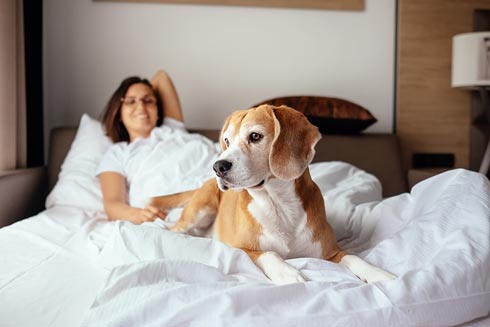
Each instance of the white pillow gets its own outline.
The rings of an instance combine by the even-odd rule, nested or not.
[[[112,142],[105,134],[101,123],[97,120],[92,118],[88,114],[83,114],[74,140],[66,157],[62,165],[58,180],[53,189],[48,196],[46,200],[46,208],[51,208],[55,206],[70,206],[89,210],[104,211],[103,205],[102,195],[98,179],[95,174],[96,169],[102,157]]]

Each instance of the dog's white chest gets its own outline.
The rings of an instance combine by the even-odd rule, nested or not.
[[[284,258],[306,257],[320,257],[321,253],[321,247],[318,242],[314,242],[312,232],[307,226],[307,216],[300,199],[298,198],[294,188],[294,183],[281,181],[270,182],[266,189],[251,192],[253,200],[249,205],[248,210],[261,225],[264,233],[259,238],[260,246],[262,251],[275,251]]]

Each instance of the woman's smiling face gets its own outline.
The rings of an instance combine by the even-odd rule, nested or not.
[[[145,138],[149,136],[152,130],[156,125],[158,118],[158,111],[156,99],[153,90],[148,86],[140,82],[129,87],[124,98],[122,100],[121,115],[121,119],[129,134],[130,143],[139,137]]]

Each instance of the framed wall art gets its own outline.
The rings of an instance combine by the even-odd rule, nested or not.
[[[348,10],[359,11],[364,10],[364,4],[365,0],[93,0],[97,2],[122,2],[145,3],[157,3],[188,4],[211,5],[247,6],[264,7],[302,8],[307,9],[339,10]]]

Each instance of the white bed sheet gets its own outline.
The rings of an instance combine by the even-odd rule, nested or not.
[[[411,192],[383,200],[379,183],[374,177],[345,163],[332,162],[311,165],[312,175],[324,193],[328,218],[344,248],[399,276],[393,281],[364,284],[343,267],[319,259],[301,258],[287,261],[301,271],[310,280],[306,283],[279,286],[273,285],[243,252],[213,240],[176,234],[163,230],[170,222],[157,221],[138,226],[127,222],[108,222],[102,213],[71,207],[55,206],[38,215],[0,230],[0,326],[302,326],[451,326],[461,324],[486,327],[490,307],[490,184],[482,175],[460,169],[441,174],[416,185]]]

